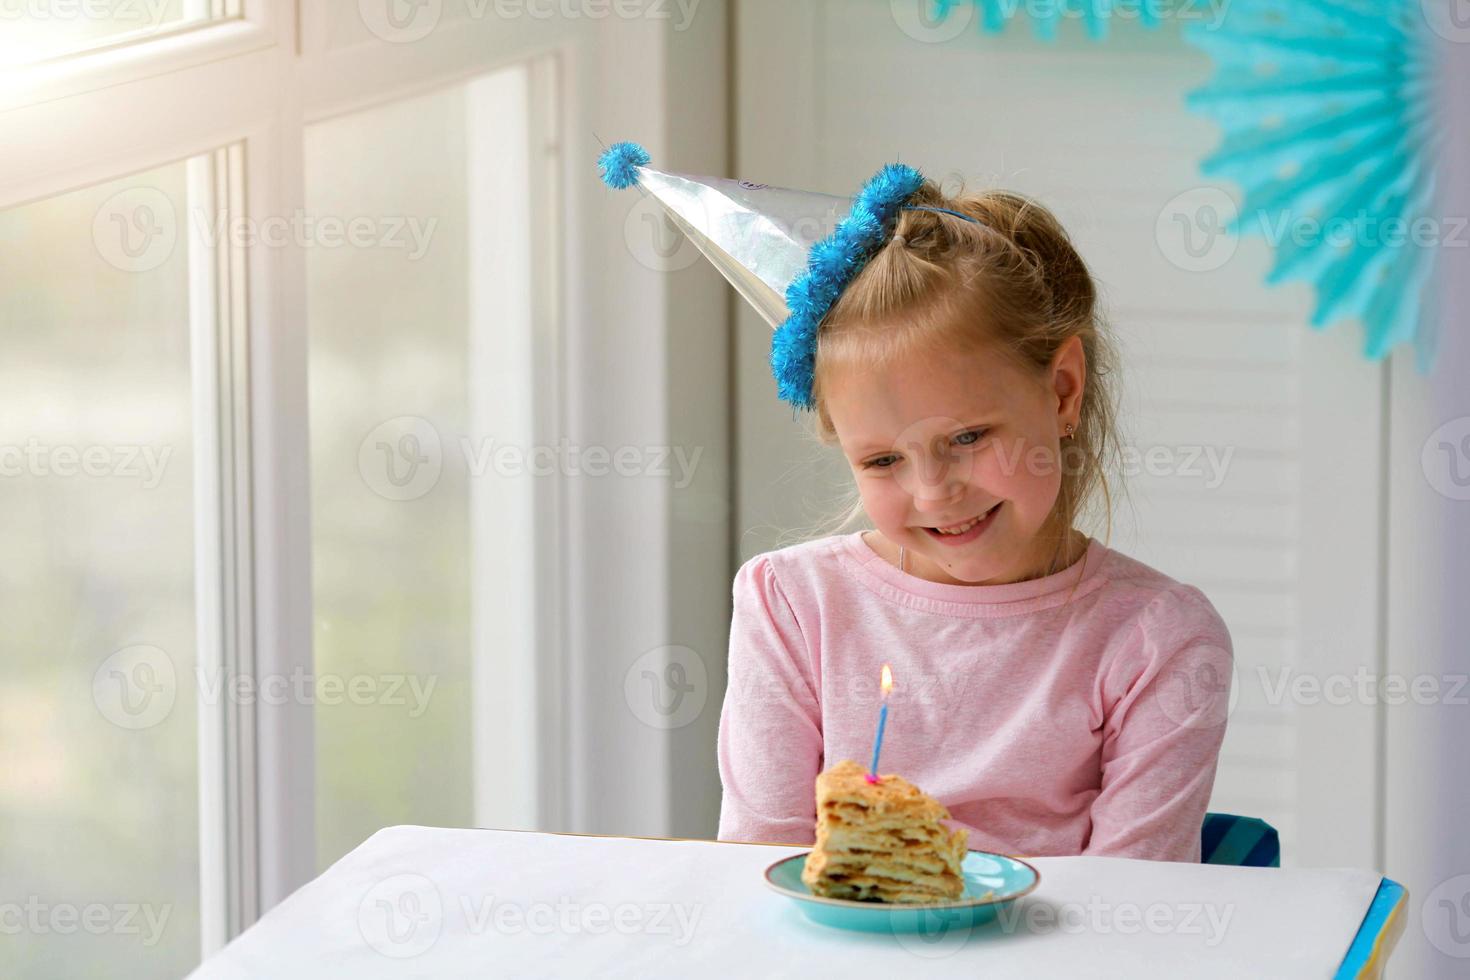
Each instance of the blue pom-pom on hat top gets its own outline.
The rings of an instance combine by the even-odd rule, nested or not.
[[[842,292],[884,243],[896,213],[921,186],[923,175],[905,164],[887,164],[865,184],[847,217],[840,221],[830,236],[810,247],[807,270],[787,287],[786,302],[791,315],[772,335],[771,365],[781,398],[799,408],[811,409],[817,337],[820,324]]]
[[[603,181],[608,186],[615,189],[624,189],[637,183],[638,179],[636,168],[648,165],[651,159],[647,151],[640,145],[634,142],[625,141],[616,143],[606,149],[599,158]]]

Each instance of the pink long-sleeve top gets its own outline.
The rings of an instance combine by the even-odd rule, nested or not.
[[[859,531],[754,556],[740,568],[734,583],[727,689],[719,724],[717,752],[723,791],[719,839],[808,845],[814,841],[816,775],[848,757],[869,766],[881,700],[880,667],[891,663],[894,680],[878,772],[899,774],[945,805],[973,849],[1027,856],[1087,854],[1199,862],[1202,828],[1228,712],[1233,649],[1226,625],[1203,593],[1092,539],[1081,562],[1053,575],[1020,583],[974,586],[936,583],[902,572],[871,550]]]

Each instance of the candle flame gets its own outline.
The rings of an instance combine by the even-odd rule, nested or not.
[[[881,687],[882,693],[886,698],[893,686],[893,680],[890,665],[885,663],[882,668],[881,677]]]

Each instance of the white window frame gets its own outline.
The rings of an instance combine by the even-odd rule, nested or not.
[[[565,113],[552,130],[535,128],[536,204],[561,209],[534,245],[544,259],[531,287],[542,303],[532,357],[558,381],[537,394],[537,432],[585,445],[672,442],[674,430],[723,433],[724,389],[716,384],[672,404],[670,376],[684,356],[712,378],[723,378],[725,365],[671,345],[672,323],[712,330],[712,349],[724,349],[724,285],[706,268],[672,277],[636,265],[620,232],[633,199],[606,192],[595,179],[599,137],[639,139],[663,157],[672,115],[695,118],[682,156],[691,171],[724,171],[726,4],[709,0],[702,22],[681,39],[663,21],[611,24],[588,19],[460,20],[411,45],[375,40],[335,47],[331,19],[350,7],[293,0],[240,0],[240,16],[104,45],[0,75],[0,210],[188,159],[190,195],[221,197],[253,221],[304,208],[303,131],[313,122],[445,86],[514,63],[532,62],[530,103],[544,108],[558,101]],[[680,530],[666,486],[624,481],[559,485],[536,516],[536,527],[560,543],[535,568],[539,794],[534,813],[542,829],[663,833],[675,830],[681,781],[673,772],[692,732],[651,731],[621,705],[621,673],[647,647],[696,641],[719,673],[730,581],[725,553],[708,548],[727,535],[724,526]],[[313,670],[305,257],[289,247],[224,250],[213,267],[196,267],[191,309],[199,462],[195,475],[200,664],[263,676]],[[315,874],[314,721],[309,704],[204,707],[200,716],[202,950],[206,956]],[[652,530],[636,547],[640,576],[624,574],[631,544],[617,535],[586,532],[607,524]],[[692,612],[709,635],[672,634]],[[725,447],[711,445],[703,464],[720,472]],[[696,86],[668,82],[675,72],[703,74]],[[713,737],[695,763],[713,772]],[[697,555],[702,571],[669,584]],[[700,724],[713,733],[713,708]],[[608,339],[611,322],[627,336]]]

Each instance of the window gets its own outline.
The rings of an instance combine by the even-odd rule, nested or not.
[[[484,453],[554,441],[558,362],[558,62],[584,24],[510,24],[464,16],[412,38],[328,40],[315,10],[280,0],[137,0],[152,21],[136,30],[124,0],[87,7],[116,16],[67,21],[61,0],[0,7],[0,60],[14,68],[0,96],[7,161],[0,180],[0,520],[0,603],[11,625],[0,640],[0,876],[21,932],[0,934],[0,975],[180,975],[373,831],[395,822],[533,827],[555,797],[554,716],[560,672],[552,588],[562,558],[554,533],[559,477],[516,479]],[[403,418],[422,419],[439,440],[439,472],[428,486],[404,488],[383,449],[402,454]],[[425,59],[423,50],[470,35],[477,41]]]
[[[0,566],[0,609],[8,628],[0,633],[0,815],[0,872],[11,923],[23,920],[35,929],[0,940],[0,975],[181,975],[199,958],[200,859],[195,569],[195,400],[191,358],[191,279],[202,259],[179,234],[195,159],[0,212],[0,386],[0,537],[6,544]]]
[[[310,126],[305,145],[307,210],[317,223],[359,229],[355,241],[337,249],[314,243],[307,251],[312,436],[314,645],[317,672],[361,693],[316,708],[317,864],[323,868],[380,827],[402,822],[534,827],[537,816],[536,736],[531,716],[535,663],[517,652],[534,648],[534,595],[520,571],[536,565],[534,476],[523,458],[535,434],[528,182],[527,67],[517,65],[469,82]]]

